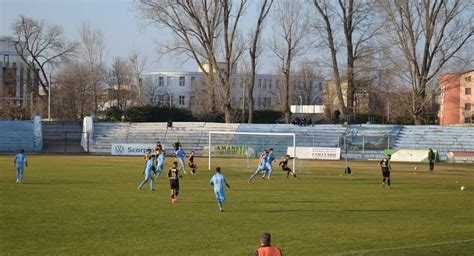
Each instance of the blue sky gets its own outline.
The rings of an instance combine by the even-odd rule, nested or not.
[[[194,62],[189,62],[182,65],[181,61],[172,60],[172,58],[162,58],[160,62],[157,61],[156,46],[155,42],[160,39],[167,38],[167,33],[152,26],[145,27],[146,21],[138,17],[138,13],[134,9],[134,5],[132,0],[0,0],[0,36],[6,36],[11,35],[11,25],[17,17],[21,14],[37,19],[44,20],[48,23],[53,24],[57,24],[63,26],[66,37],[75,40],[79,40],[79,29],[82,23],[87,23],[103,32],[105,39],[107,48],[106,55],[107,61],[116,56],[128,56],[131,50],[135,48],[143,54],[147,55],[147,64],[146,71],[165,71],[178,70],[195,71],[196,69]]]

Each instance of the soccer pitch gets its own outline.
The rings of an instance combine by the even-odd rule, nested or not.
[[[392,163],[392,186],[390,190],[382,188],[380,169],[377,162],[364,161],[348,162],[354,174],[341,176],[345,165],[343,161],[307,161],[297,164],[300,180],[286,179],[286,174],[275,165],[271,180],[265,181],[257,177],[250,185],[247,181],[258,160],[250,160],[251,171],[247,167],[247,160],[229,159],[217,159],[212,165],[221,167],[231,187],[226,192],[225,212],[219,212],[209,180],[214,172],[207,170],[207,159],[197,158],[198,170],[196,176],[186,175],[180,180],[180,194],[177,204],[170,204],[169,183],[164,172],[157,181],[156,191],[151,192],[148,185],[141,191],[137,191],[137,185],[143,178],[141,171],[145,161],[139,157],[66,156],[28,155],[29,166],[25,171],[25,184],[16,185],[12,154],[0,157],[0,255],[65,255],[69,254],[96,255],[118,254],[123,255],[251,255],[258,246],[261,233],[268,230],[272,235],[272,244],[281,248],[284,255],[474,255],[474,165],[436,164],[434,173],[428,173],[428,164],[419,164],[415,174],[414,164]],[[166,168],[170,166],[173,158],[167,157]],[[460,191],[460,185],[466,186],[466,191]]]

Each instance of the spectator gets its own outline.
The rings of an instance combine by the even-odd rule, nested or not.
[[[281,250],[277,247],[271,246],[271,234],[267,232],[263,232],[260,242],[260,246],[255,252],[255,256],[281,256],[282,254]]]

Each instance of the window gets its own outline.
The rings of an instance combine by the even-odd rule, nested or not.
[[[270,78],[268,81],[268,86],[271,90],[272,86],[272,81]]]
[[[266,88],[267,84],[267,80],[265,78],[263,81],[263,88]]]
[[[471,95],[471,88],[465,88],[465,95]]]
[[[261,88],[262,86],[262,79],[259,79],[258,82],[258,88]]]
[[[185,77],[184,76],[180,76],[179,79],[179,86],[185,86]]]
[[[473,119],[470,117],[465,117],[464,123],[471,123]]]
[[[4,63],[9,63],[10,62],[9,59],[9,55],[4,55]]]
[[[159,77],[158,84],[158,86],[164,86],[164,77]]]
[[[471,110],[471,103],[465,103],[465,107],[464,110]]]
[[[471,80],[471,76],[467,76],[467,78],[466,76],[464,80],[467,82],[470,82]]]
[[[184,106],[185,104],[185,96],[184,95],[180,95],[179,98],[179,102],[177,103],[181,106]]]

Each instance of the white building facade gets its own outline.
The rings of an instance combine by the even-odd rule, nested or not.
[[[142,74],[141,79],[145,103],[154,105],[158,105],[174,107],[193,108],[193,104],[199,104],[196,100],[195,94],[200,91],[206,91],[205,78],[204,72],[151,72]],[[266,109],[279,110],[281,106],[281,93],[283,77],[278,75],[268,74],[257,74],[255,80],[255,84],[253,92],[254,106],[254,110],[261,110]],[[305,78],[296,76],[291,78],[290,93],[290,105],[305,104],[319,105],[323,103],[324,89],[324,80],[317,78]],[[231,79],[231,99],[232,107],[236,109],[248,108],[246,100],[246,84],[249,80],[249,75],[241,73],[236,73]],[[219,91],[215,97],[220,97]],[[308,84],[311,84],[308,90]]]

